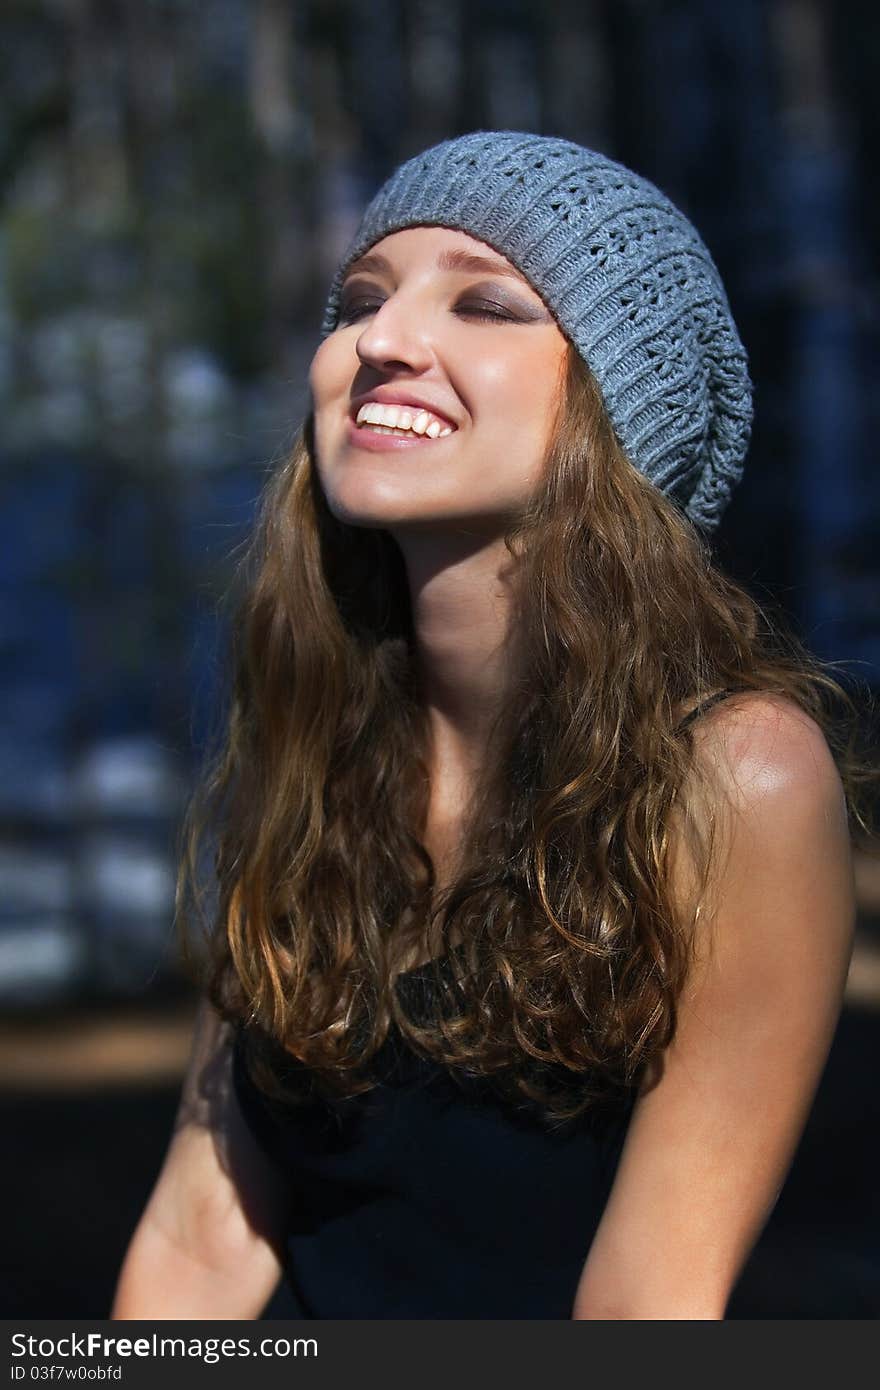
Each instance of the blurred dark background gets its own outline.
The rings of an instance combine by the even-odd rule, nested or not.
[[[880,8],[866,0],[544,0],[251,0],[7,0],[0,23],[0,997],[0,1115],[5,1193],[2,1310],[5,1316],[94,1317],[106,1314],[119,1259],[162,1158],[188,1043],[193,1003],[176,951],[172,922],[176,831],[209,729],[223,664],[222,602],[266,472],[283,452],[306,406],[305,385],[326,286],[366,198],[399,160],[435,141],[470,129],[504,127],[559,134],[606,151],[652,178],[691,215],[717,258],[752,364],[758,413],[747,474],[718,532],[720,562],[762,600],[781,608],[811,648],[857,685],[870,736],[867,693],[880,683],[880,472],[876,469],[880,205]],[[880,1033],[880,860],[867,844],[856,858],[861,920],[846,1004],[834,1048],[792,1175],[734,1298],[731,1317],[863,1318],[880,1312],[880,1215],[876,1190],[880,1104],[874,1080]]]

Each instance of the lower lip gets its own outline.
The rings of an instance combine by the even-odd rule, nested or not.
[[[359,427],[349,418],[347,429],[348,442],[356,447],[375,452],[384,452],[420,448],[440,442],[439,438],[433,439],[426,435],[420,436],[409,436],[385,434],[372,430]],[[443,439],[449,439],[451,435],[445,435]]]

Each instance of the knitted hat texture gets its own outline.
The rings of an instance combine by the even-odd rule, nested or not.
[[[337,327],[341,285],[348,266],[381,238],[409,226],[441,226],[466,232],[502,254],[527,278],[597,379],[609,417],[629,460],[707,533],[715,527],[742,472],[752,420],[751,386],[746,357],[717,268],[694,226],[653,183],[603,155],[563,139],[509,131],[475,132],[439,144],[401,164],[374,196],[332,281],[323,322],[324,336]]]

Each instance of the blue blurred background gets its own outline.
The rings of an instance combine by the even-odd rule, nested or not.
[[[172,924],[176,831],[213,716],[223,663],[222,602],[266,472],[283,452],[306,406],[305,383],[327,283],[366,198],[398,161],[432,142],[474,128],[505,127],[559,134],[606,151],[652,178],[691,215],[717,258],[753,366],[757,420],[747,474],[718,532],[719,560],[760,598],[780,606],[813,650],[870,689],[880,684],[880,474],[875,466],[880,350],[879,9],[867,0],[553,0],[302,0],[8,0],[0,25],[0,998],[0,1107],[14,1208],[2,1277],[5,1315],[94,1316],[105,1313],[118,1259],[163,1153],[191,1025],[192,996],[179,965]],[[733,1316],[858,1317],[880,1312],[880,1226],[875,1181],[880,1111],[872,1080],[880,1021],[880,867],[870,845],[859,852],[860,934],[839,1035],[791,1180],[735,1298]]]

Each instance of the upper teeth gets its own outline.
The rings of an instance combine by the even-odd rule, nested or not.
[[[426,410],[415,410],[401,405],[388,405],[377,402],[368,402],[358,409],[356,420],[357,425],[370,424],[410,431],[433,439],[451,434],[452,428]]]

